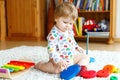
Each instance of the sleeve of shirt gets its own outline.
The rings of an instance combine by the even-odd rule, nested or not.
[[[61,59],[60,55],[57,50],[58,48],[58,44],[57,46],[58,41],[58,37],[56,33],[55,32],[51,32],[47,37],[48,43],[48,48],[47,46],[48,53],[50,58],[53,59],[54,62],[56,63],[60,61]]]
[[[74,33],[72,29],[71,32],[70,32],[73,38],[74,42],[75,46],[74,44],[76,50],[79,50],[80,53],[84,53],[84,49],[79,46],[74,37]]]

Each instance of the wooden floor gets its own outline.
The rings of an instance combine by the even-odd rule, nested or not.
[[[41,41],[37,42],[33,41],[8,41],[4,42],[0,42],[0,50],[10,49],[11,48],[25,45],[26,46],[47,46],[47,41]],[[102,50],[115,51],[120,51],[120,43],[116,43],[112,44],[108,45],[110,44],[95,42],[97,43],[90,42],[89,45],[89,50]],[[86,49],[86,43],[84,42],[78,42],[79,45],[85,49]]]

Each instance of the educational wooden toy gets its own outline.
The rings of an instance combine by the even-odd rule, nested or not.
[[[82,72],[87,71],[87,67],[85,66],[81,66],[81,70],[80,71],[77,75],[77,76],[81,76]]]
[[[120,73],[120,68],[116,68],[115,72],[113,73]]]
[[[101,70],[97,71],[97,75],[95,76],[100,77],[101,77],[105,78],[109,76],[110,74],[108,70]]]
[[[2,66],[1,65],[0,72],[0,78],[8,78],[12,80],[12,76],[13,76],[17,75],[18,72],[18,75],[30,69],[31,67],[35,65],[35,63],[30,61],[20,60],[12,60],[6,64]]]
[[[60,74],[60,78],[65,80],[69,80],[77,75],[80,71],[81,67],[80,66],[76,64],[76,65],[69,66],[67,69],[63,70]]]
[[[118,77],[116,76],[112,76],[111,75],[110,80],[118,80]]]
[[[103,67],[103,70],[107,70],[111,73],[115,72],[116,68],[114,65],[107,65]]]
[[[8,69],[0,68],[0,78],[7,78],[12,79],[12,78]]]
[[[92,70],[86,70],[88,71],[83,71],[81,75],[83,78],[92,78],[96,77],[96,71]]]

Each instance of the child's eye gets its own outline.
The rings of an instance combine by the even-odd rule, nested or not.
[[[63,23],[71,25],[74,23],[71,23],[63,21]]]
[[[72,23],[68,23],[71,25],[72,25]]]
[[[64,21],[63,21],[66,25],[68,23]]]

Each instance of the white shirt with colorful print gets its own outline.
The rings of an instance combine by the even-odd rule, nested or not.
[[[55,63],[56,61],[56,63],[59,62],[61,60],[66,60],[69,64],[73,64],[73,58],[74,56],[73,55],[80,52],[77,51],[77,50],[79,47],[74,38],[74,34],[72,29],[64,33],[59,30],[55,25],[51,30],[47,37],[48,43],[48,49],[49,57],[53,59]]]

